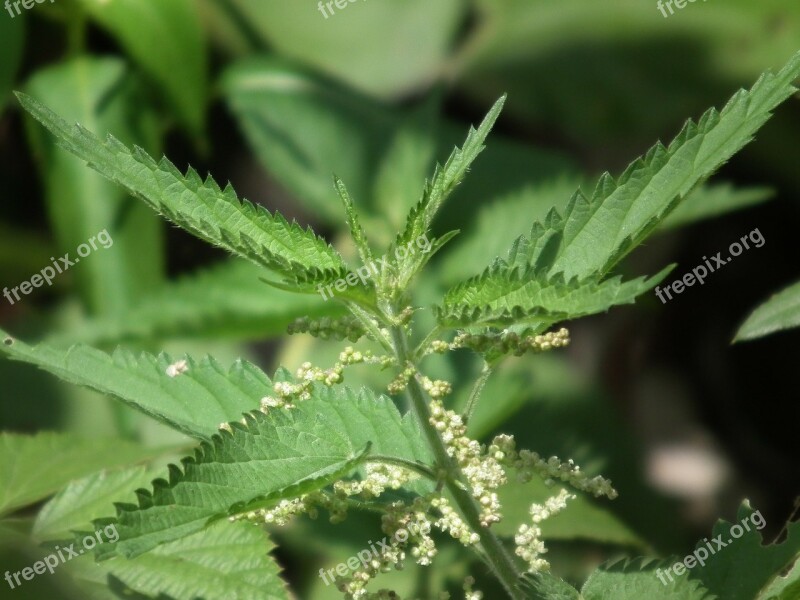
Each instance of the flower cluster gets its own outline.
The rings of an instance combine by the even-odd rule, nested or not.
[[[444,497],[435,497],[431,499],[431,506],[439,511],[441,517],[433,524],[442,531],[448,533],[455,539],[466,546],[474,545],[481,541],[479,535],[471,530],[458,513],[449,504],[448,500]]]
[[[399,596],[391,590],[383,589],[371,594],[365,589],[369,582],[379,574],[387,572],[394,568],[398,570],[402,569],[405,558],[405,553],[402,548],[402,544],[392,543],[382,547],[374,558],[366,565],[347,576],[339,576],[336,580],[336,588],[343,593],[346,600],[374,600],[393,599],[400,600]]]
[[[387,388],[388,394],[396,395],[402,393],[405,389],[410,379],[415,376],[417,371],[414,367],[409,365],[404,369],[388,384]]]
[[[469,348],[488,356],[497,357],[511,353],[517,357],[529,352],[537,353],[567,346],[570,341],[569,332],[565,327],[556,331],[534,336],[521,336],[514,331],[506,330],[497,334],[478,334],[462,333],[457,336],[450,345],[450,349]],[[433,350],[438,352],[441,348],[440,344]]]
[[[549,570],[550,564],[540,556],[546,552],[542,537],[542,531],[539,525],[543,520],[558,513],[565,508],[568,500],[576,498],[563,488],[558,495],[548,498],[544,505],[532,504],[530,510],[532,525],[522,524],[519,528],[515,537],[516,548],[515,553],[528,563],[528,570],[533,573]]]
[[[303,317],[296,319],[287,327],[287,333],[291,335],[298,333],[308,333],[313,336],[324,340],[331,339],[341,340],[346,339],[352,342],[358,341],[365,333],[364,327],[359,320],[351,316],[344,316],[340,318],[324,317],[320,319],[311,319],[307,317]]]
[[[591,478],[576,465],[572,459],[562,462],[557,456],[552,456],[546,460],[540,457],[538,453],[526,450],[516,451],[514,436],[500,435],[495,437],[489,448],[489,453],[508,467],[513,467],[517,472],[519,482],[528,482],[534,474],[541,477],[547,486],[552,486],[557,480],[566,483],[578,490],[593,494],[596,497],[605,496],[612,500],[619,496],[609,480],[599,475]]]
[[[342,480],[334,484],[334,492],[347,497],[359,495],[366,499],[379,497],[387,489],[398,489],[408,482],[419,477],[416,473],[404,468],[382,463],[368,463],[365,468],[365,477],[361,480]]]
[[[430,422],[439,432],[450,456],[454,458],[467,480],[472,494],[481,506],[481,522],[485,527],[501,520],[500,505],[496,491],[507,479],[503,465],[489,452],[484,454],[484,448],[476,441],[466,436],[466,427],[461,416],[450,410],[446,410],[440,401],[432,399]]]

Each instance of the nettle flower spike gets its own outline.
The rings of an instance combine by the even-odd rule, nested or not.
[[[356,342],[366,334],[363,326],[359,320],[352,316],[344,316],[339,318],[324,317],[320,319],[312,319],[308,317],[304,317],[298,318],[287,327],[287,333],[291,335],[299,333],[306,333],[324,340],[330,339],[339,340],[347,339],[352,342]]]
[[[558,481],[566,483],[578,490],[593,494],[596,497],[605,496],[612,500],[618,497],[618,493],[613,487],[609,480],[599,475],[591,478],[587,475],[570,459],[564,463],[555,455],[546,460],[542,459],[537,453],[526,450],[517,451],[514,437],[507,435],[498,435],[493,440],[488,449],[488,453],[493,456],[505,466],[513,468],[517,471],[517,480],[523,483],[529,481],[534,474],[540,476],[546,485],[551,486]]]
[[[542,531],[539,525],[542,521],[558,513],[566,508],[568,500],[576,498],[575,496],[562,489],[559,494],[547,499],[544,505],[532,504],[529,511],[533,525],[521,524],[515,537],[516,548],[515,553],[528,563],[528,571],[534,573],[549,570],[550,566],[547,560],[543,559],[541,555],[547,552],[546,548],[542,539]]]
[[[439,400],[431,400],[431,423],[439,432],[450,456],[454,458],[469,483],[472,496],[477,500],[481,508],[481,524],[486,527],[501,520],[500,505],[496,490],[508,480],[502,464],[492,454],[491,450],[486,453],[478,442],[466,437],[466,427],[461,416],[453,411],[446,410]]]
[[[449,346],[449,349],[468,348],[492,358],[497,358],[509,354],[520,356],[528,352],[537,353],[565,347],[570,343],[569,332],[565,327],[555,331],[533,336],[521,336],[514,331],[506,330],[496,334],[473,334],[464,332],[457,335]]]

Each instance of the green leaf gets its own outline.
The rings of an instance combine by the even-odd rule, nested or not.
[[[445,69],[445,63],[467,11],[463,0],[411,0],[377,3],[369,2],[341,3],[333,7],[334,14],[320,12],[316,3],[288,3],[281,0],[229,0],[241,12],[244,19],[276,53],[290,58],[368,93],[386,98],[395,98],[424,88]],[[409,44],[408,32],[414,31],[414,44]]]
[[[334,176],[334,185],[344,206],[345,211],[347,218],[347,224],[352,237],[360,256],[363,265],[370,265],[373,260],[372,253],[367,238],[366,234],[361,224],[353,201],[349,194],[345,185],[338,177]]]
[[[433,177],[425,186],[421,200],[412,209],[408,216],[405,228],[392,245],[388,254],[397,257],[396,250],[403,247],[427,234],[435,216],[444,202],[462,181],[472,164],[484,148],[483,144],[499,115],[505,101],[505,97],[500,97],[489,111],[477,130],[470,127],[467,137],[462,147],[454,149],[444,166],[437,164]],[[402,289],[425,262],[430,258],[429,254],[416,253],[398,261],[399,278],[398,283]]]
[[[758,595],[757,600],[794,600],[800,596],[800,557],[798,557],[791,571],[784,576],[778,574]]]
[[[142,2],[138,0],[78,0],[91,17],[118,39],[121,45],[146,74],[156,82],[175,111],[179,119],[192,134],[199,137],[204,127],[204,117],[208,91],[206,46],[195,3],[190,0],[171,0],[167,2]]]
[[[581,181],[577,176],[562,176],[555,179],[549,179],[497,197],[490,204],[480,207],[471,227],[463,233],[459,239],[442,259],[440,273],[448,284],[476,275],[475,265],[485,264],[487,256],[502,256],[507,252],[510,239],[515,239],[530,232],[530,223],[544,220],[551,209],[562,211],[566,206],[570,197]],[[486,152],[488,158],[494,145],[492,143]],[[469,190],[471,186],[466,186],[464,190]]]
[[[60,145],[88,163],[104,176],[123,186],[169,220],[205,240],[282,274],[288,282],[307,284],[340,276],[346,270],[342,259],[323,239],[294,223],[290,224],[279,214],[271,214],[261,206],[239,200],[230,185],[223,191],[210,176],[204,182],[191,167],[185,177],[166,157],[158,164],[141,149],[135,146],[132,152],[111,135],[103,142],[79,124],[72,128],[48,108],[25,94],[17,94],[21,104],[56,136]]]
[[[531,333],[541,332],[557,322],[602,312],[615,305],[632,303],[637,296],[653,287],[667,275],[671,267],[650,278],[641,277],[623,283],[621,275],[604,281],[592,278],[581,281],[573,280],[566,283],[560,274],[548,280],[543,275],[535,276],[534,269],[523,270],[518,267],[512,267],[501,261],[481,275],[451,288],[446,294],[442,306],[435,308],[440,325],[451,327],[503,327],[513,324],[526,325]]]
[[[200,446],[194,456],[183,459],[183,472],[174,466],[170,467],[169,481],[155,480],[153,492],[139,491],[139,506],[129,505],[119,506],[118,525],[120,536],[116,551],[128,557],[140,554],[166,541],[170,541],[202,529],[212,520],[276,504],[282,499],[295,498],[303,494],[323,488],[351,472],[372,453],[417,462],[431,459],[413,416],[401,417],[391,400],[385,396],[377,398],[365,389],[358,395],[350,389],[315,389],[311,399],[299,402],[296,409],[280,409],[248,414],[245,425],[239,422],[231,423],[232,433],[222,432]]]
[[[422,160],[426,169],[403,184],[418,186],[427,172],[429,150],[415,153],[412,157],[398,156],[397,139],[401,134],[433,144],[430,127],[422,127],[415,111],[408,115],[403,111],[393,109],[329,79],[309,73],[278,59],[259,57],[239,61],[224,72],[221,85],[228,106],[262,166],[309,211],[327,223],[338,225],[341,221],[341,208],[330,180],[334,173],[344,181],[351,192],[367,209],[361,213],[370,231],[383,227],[388,214],[396,229],[376,232],[376,240],[388,239],[401,227],[406,209],[418,200],[418,187],[413,188],[413,199],[404,198],[398,206],[397,187],[387,171],[398,175],[409,161]]]
[[[665,218],[660,225],[661,229],[681,227],[718,216],[726,213],[744,209],[760,204],[771,198],[774,194],[773,190],[761,187],[743,188],[736,188],[730,183],[704,186],[696,189]]]
[[[71,434],[45,433],[30,435],[2,433],[0,437],[0,515],[6,514],[50,496],[72,480],[82,477],[101,468],[126,465],[152,457],[155,453],[133,443],[112,439],[85,439]]]
[[[527,574],[520,579],[519,588],[523,591],[525,600],[581,600],[581,596],[577,590],[562,580],[555,576],[545,572],[531,574]]]
[[[765,526],[766,522],[760,512],[752,509],[746,500],[738,510],[737,523],[733,524],[719,519],[708,539],[719,538],[725,546],[720,548],[715,541],[709,542],[716,551],[709,556],[704,565],[698,565],[691,572],[691,576],[700,580],[713,593],[725,600],[751,600],[784,569],[800,557],[800,522],[789,522],[786,528],[786,539],[778,544],[762,545],[763,541],[758,531]],[[738,528],[741,537],[736,538],[732,528]],[[702,541],[697,545],[697,549],[706,548]]]
[[[166,600],[189,600],[221,598],[228,600],[289,600],[290,596],[280,576],[280,569],[270,554],[275,547],[264,530],[247,523],[231,523],[224,520],[185,538],[164,544],[147,553],[132,559],[117,557],[99,564],[87,562],[69,563],[71,573],[84,585],[109,585],[119,597]]]
[[[38,513],[32,531],[33,537],[39,541],[64,539],[70,537],[71,532],[80,529],[88,529],[94,519],[115,516],[114,501],[121,501],[131,502],[135,500],[134,491],[148,484],[153,478],[152,472],[142,467],[116,471],[100,471],[71,482],[48,502]]]
[[[555,212],[547,218],[544,225],[535,224],[528,241],[516,244],[525,246],[525,254],[517,258],[520,264],[536,265],[537,273],[564,274],[565,279],[580,278],[606,273],[629,252],[644,240],[679,202],[752,139],[754,134],[769,118],[776,107],[796,91],[792,83],[800,74],[800,52],[777,75],[765,73],[749,91],[739,90],[720,112],[712,108],[696,123],[690,120],[667,148],[658,142],[644,157],[633,162],[616,181],[607,172],[601,177],[592,195],[588,197],[580,190],[573,196],[562,218]]]
[[[300,296],[265,285],[260,279],[265,273],[263,268],[246,261],[231,259],[167,283],[128,310],[106,318],[84,322],[77,328],[59,334],[49,340],[56,344],[81,342],[96,345],[116,344],[121,342],[161,340],[171,338],[225,338],[252,340],[278,336],[286,332],[287,326],[299,317],[308,316],[313,318],[339,315],[343,310],[339,303],[326,302],[317,296]]]
[[[648,547],[645,541],[609,510],[610,506],[607,502],[596,501],[584,494],[577,494],[575,499],[570,501],[568,510],[546,519],[540,524],[545,540],[591,540],[599,543],[633,547],[644,550]],[[524,484],[514,483],[506,484],[499,489],[498,494],[503,510],[503,520],[492,527],[499,534],[510,538],[515,535],[519,526],[524,523],[531,523],[529,510],[532,503],[542,504],[560,490],[556,487],[547,487],[541,479],[535,478]]]
[[[56,146],[53,139],[38,127],[28,126],[29,136],[42,172],[49,219],[57,239],[59,256],[68,251],[74,259],[76,248],[105,230],[110,238],[72,271],[89,314],[104,315],[124,310],[162,281],[164,268],[163,226],[159,218],[144,206],[140,205],[122,189],[86,168],[78,159]],[[155,133],[154,113],[144,99],[140,83],[120,59],[81,57],[36,72],[25,86],[27,92],[42,103],[56,105],[67,118],[98,132],[116,131],[125,142],[134,142],[155,150],[159,145]]]
[[[800,282],[797,282],[777,293],[764,303],[757,307],[739,328],[735,337],[734,342],[749,340],[765,336],[774,332],[800,326]]]
[[[127,404],[180,431],[197,438],[208,438],[217,431],[220,423],[237,420],[245,413],[257,409],[261,398],[272,392],[272,382],[260,369],[248,362],[239,360],[229,369],[225,369],[213,358],[207,357],[197,362],[186,356],[187,371],[174,377],[167,375],[167,368],[176,362],[164,352],[157,357],[147,353],[139,354],[120,348],[111,355],[85,345],[77,345],[67,350],[44,343],[32,347],[11,338],[6,338],[6,343],[0,345],[0,351],[13,359],[35,365],[68,382],[87,387],[119,399]],[[0,338],[6,334],[0,330]]]
[[[649,559],[635,559],[633,560],[623,560],[605,564],[592,573],[581,590],[583,600],[641,600],[645,599],[650,600],[715,600],[716,596],[711,595],[699,582],[683,577],[676,578],[674,582],[667,581],[665,574],[661,574],[667,584],[662,583],[657,572],[671,565]]]

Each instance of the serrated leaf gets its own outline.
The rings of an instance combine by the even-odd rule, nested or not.
[[[555,576],[545,572],[531,574],[527,574],[521,578],[518,587],[523,592],[525,600],[581,600],[581,595],[577,590],[567,583]]]
[[[122,342],[162,340],[172,338],[226,338],[252,340],[281,335],[295,319],[305,316],[313,317],[336,316],[344,312],[340,304],[326,301],[315,295],[297,295],[265,285],[260,279],[265,273],[263,268],[246,261],[232,259],[184,276],[159,288],[128,310],[115,315],[82,323],[79,328],[58,333],[50,341],[58,344],[80,342],[97,345],[114,344]]]
[[[668,149],[657,144],[645,158],[634,162],[616,183],[608,173],[602,177],[590,199],[578,192],[567,207],[564,218],[557,214],[548,217],[543,228],[534,229],[526,253],[519,257],[521,264],[538,262],[547,245],[532,241],[553,240],[554,248],[547,248],[551,254],[540,266],[551,273],[564,272],[567,278],[574,276],[583,277],[609,269],[665,216],[675,199],[681,198],[749,140],[753,134],[768,118],[771,110],[795,91],[791,84],[800,71],[800,53],[776,76],[769,74],[763,76],[750,92],[739,91],[720,113],[712,109],[695,125],[690,121]],[[681,166],[690,160],[694,166],[690,173],[684,173]]]
[[[791,83],[800,75],[800,52],[798,52],[778,74],[763,74],[749,91],[739,90],[721,111],[711,108],[696,123],[690,120],[667,148],[659,142],[643,157],[633,162],[616,181],[608,172],[601,177],[591,196],[587,196],[580,190],[574,195],[562,217],[557,214],[549,217],[544,227],[535,224],[526,253],[517,259],[538,266],[537,271],[551,274],[562,273],[566,279],[581,278],[607,272],[658,226],[679,202],[752,139],[757,130],[769,119],[773,110],[797,90]]]
[[[584,600],[669,600],[717,600],[700,583],[684,577],[678,578],[673,582],[662,583],[657,572],[669,566],[667,563],[650,559],[639,559],[629,560],[625,559],[605,564],[592,573],[582,588],[581,593]]]
[[[482,275],[452,288],[446,293],[442,307],[437,307],[437,317],[441,325],[452,327],[503,327],[513,324],[528,326],[531,333],[538,333],[557,322],[602,312],[615,305],[632,303],[637,296],[653,287],[667,275],[671,267],[650,278],[642,277],[624,282],[620,276],[603,281],[593,278],[582,281],[575,280],[567,282],[559,275],[549,280],[541,275],[537,277],[533,272],[510,267],[505,263],[499,262]]]
[[[377,398],[365,389],[358,395],[349,389],[335,390],[315,389],[311,399],[300,402],[295,409],[270,410],[267,414],[256,412],[246,416],[246,425],[234,421],[231,434],[224,431],[203,443],[193,456],[183,459],[183,470],[170,466],[169,481],[155,480],[152,493],[145,490],[138,491],[138,505],[120,505],[117,524],[120,535],[116,550],[127,557],[135,556],[156,546],[202,529],[213,520],[272,505],[283,499],[293,498],[322,488],[347,475],[368,458],[371,453],[414,461],[429,459],[427,449],[412,416],[401,417],[391,400],[385,396]]]
[[[160,87],[164,95],[175,110],[177,116],[192,134],[199,136],[204,128],[204,117],[208,91],[206,47],[199,17],[194,3],[190,0],[171,0],[167,2],[142,2],[138,0],[78,0],[82,6],[94,20],[116,37],[130,56]]]
[[[344,206],[348,227],[361,259],[363,265],[368,265],[372,263],[372,253],[367,238],[366,234],[361,224],[353,201],[349,194],[345,185],[338,177],[334,176],[334,185]]]
[[[157,453],[132,443],[113,439],[85,439],[72,434],[44,433],[33,435],[2,433],[0,437],[0,516],[48,497],[72,480],[82,477],[101,468],[119,466],[133,463],[153,457]]]
[[[800,326],[800,281],[775,294],[768,300],[756,308],[739,328],[733,342],[755,339],[779,331]]]
[[[433,177],[425,186],[421,200],[412,209],[408,216],[405,228],[392,245],[388,254],[397,257],[397,249],[403,247],[427,234],[435,216],[444,202],[462,181],[472,164],[484,148],[483,144],[499,115],[506,99],[502,96],[491,108],[477,129],[470,127],[467,137],[461,148],[456,147],[443,166],[437,164]],[[399,284],[402,288],[430,257],[418,253],[398,260]]]
[[[725,600],[751,600],[781,571],[800,557],[800,522],[791,522],[787,524],[785,541],[775,544],[764,545],[758,529],[759,524],[762,529],[766,523],[760,512],[752,509],[747,501],[738,509],[737,522],[733,524],[722,520],[718,521],[708,539],[719,538],[726,545],[720,548],[715,541],[710,542],[716,552],[710,554],[704,565],[698,565],[690,572],[690,576],[700,580],[713,593]],[[739,538],[735,538],[732,530],[736,526],[741,533]],[[702,541],[696,548],[706,547]]]
[[[70,532],[82,528],[87,529],[93,520],[105,517],[111,517],[115,515],[114,501],[135,501],[134,490],[147,485],[155,476],[144,467],[135,468],[117,471],[100,471],[71,482],[48,502],[38,513],[32,531],[32,536],[39,541],[63,539],[70,537]]]
[[[264,530],[247,523],[232,523],[224,521],[181,539],[166,543],[145,554],[132,559],[116,557],[99,564],[82,561],[69,563],[71,574],[83,585],[109,585],[118,597],[165,600],[188,600],[224,598],[228,600],[289,600],[290,596],[280,576],[280,569],[270,554],[275,547]]]
[[[110,135],[104,143],[80,125],[71,127],[51,110],[27,95],[18,93],[19,102],[56,137],[60,145],[88,163],[101,174],[124,187],[166,218],[202,239],[248,259],[280,274],[289,282],[317,283],[341,276],[347,270],[340,256],[326,241],[295,223],[289,223],[278,213],[271,214],[265,209],[246,200],[240,201],[230,185],[223,191],[210,176],[204,182],[195,170],[189,169],[185,177],[166,157],[158,163],[136,146],[132,151]]]
[[[145,352],[139,354],[120,348],[111,355],[86,345],[77,345],[67,350],[43,343],[33,347],[16,340],[10,345],[0,343],[0,351],[13,359],[35,365],[68,382],[87,387],[119,399],[131,406],[189,435],[200,438],[208,438],[216,432],[220,423],[237,420],[245,413],[257,408],[261,398],[272,392],[272,382],[259,368],[248,362],[239,360],[229,369],[225,369],[213,358],[207,357],[197,362],[187,356],[187,371],[172,378],[167,373],[167,368],[176,362],[164,352],[157,357]],[[6,334],[0,330],[0,338]]]

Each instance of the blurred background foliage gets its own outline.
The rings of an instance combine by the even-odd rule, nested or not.
[[[682,124],[790,57],[800,43],[800,4],[786,0],[718,0],[693,4],[665,19],[652,0],[374,0],[350,3],[325,17],[313,0],[55,0],[15,15],[0,14],[0,159],[0,285],[12,287],[105,228],[115,242],[13,306],[0,299],[0,326],[27,340],[83,341],[108,350],[119,344],[174,354],[212,354],[224,364],[244,355],[271,372],[280,364],[294,370],[306,358],[323,367],[334,361],[341,344],[283,334],[295,317],[336,315],[338,307],[317,297],[298,298],[262,284],[258,267],[232,260],[172,227],[62,150],[20,112],[10,90],[25,90],[70,120],[125,141],[233,184],[239,194],[314,227],[352,258],[331,174],[342,177],[363,213],[368,236],[383,248],[421,192],[423,180],[500,94],[509,93],[508,105],[483,155],[436,225],[437,231],[462,230],[421,279],[416,301],[424,306],[449,283],[477,273],[552,207],[564,208],[572,192],[606,170],[617,173],[658,139],[670,140]],[[768,242],[665,306],[652,297],[572,325],[573,344],[566,351],[512,361],[491,378],[471,432],[482,439],[499,430],[515,433],[524,447],[573,458],[586,470],[611,476],[621,496],[614,504],[584,499],[545,526],[555,572],[579,581],[597,562],[625,551],[682,552],[708,532],[715,516],[732,516],[741,496],[751,497],[776,534],[799,488],[797,330],[731,346],[737,327],[756,304],[799,277],[797,244],[800,114],[795,100],[786,104],[752,144],[687,201],[658,235],[626,261],[623,270],[651,273],[673,260],[681,273],[758,227]],[[34,466],[54,457],[30,456],[31,473],[50,482],[0,506],[1,565],[32,563],[10,547],[38,556],[30,541],[38,505],[66,482],[104,468],[166,460],[189,441],[108,399],[65,385],[22,365],[0,361],[0,429],[23,433],[46,430],[63,432],[54,452],[72,466],[41,473]],[[286,575],[302,598],[338,598],[315,574],[359,550],[378,525],[366,515],[340,526],[302,521],[275,533]],[[470,565],[455,545],[442,551],[439,570],[416,577],[416,569],[388,577],[401,594],[456,586]],[[429,359],[430,374],[456,382],[456,402],[466,399],[460,381],[476,376],[479,365],[465,353]],[[510,535],[530,503],[547,493],[533,484],[504,493],[508,517],[501,533]],[[85,597],[64,579],[41,578],[27,588],[32,597]],[[355,368],[348,384],[385,386],[389,375]],[[125,478],[131,492],[143,478]]]

